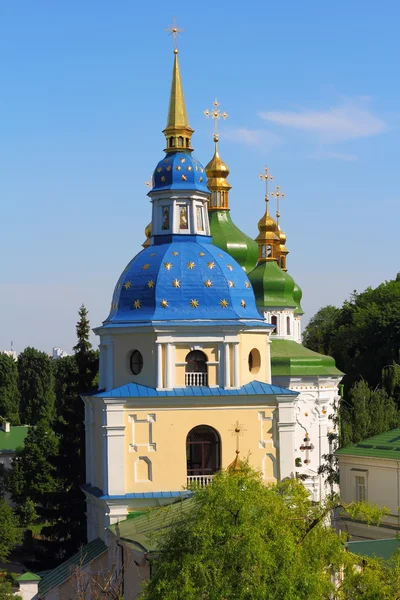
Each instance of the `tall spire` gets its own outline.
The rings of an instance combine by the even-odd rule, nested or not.
[[[190,144],[190,140],[194,130],[189,125],[180,72],[178,57],[178,51],[176,42],[177,36],[182,30],[177,27],[174,17],[174,24],[167,29],[174,38],[174,61],[167,124],[163,132],[166,138],[167,142],[166,152],[187,151],[192,151]]]

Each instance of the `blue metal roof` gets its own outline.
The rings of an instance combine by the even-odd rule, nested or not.
[[[177,498],[184,498],[190,496],[191,492],[188,490],[173,491],[153,492],[142,492],[130,493],[123,495],[110,495],[104,494],[102,490],[96,487],[93,487],[88,484],[81,485],[81,489],[90,494],[102,500],[132,499],[154,499]]]
[[[299,395],[294,391],[270,384],[258,381],[253,381],[237,389],[225,389],[220,387],[190,386],[168,390],[159,390],[135,383],[131,383],[106,391],[101,391],[94,396],[104,398],[117,398],[158,397],[173,396],[177,397],[192,396],[217,396],[270,395]]]
[[[172,321],[179,325],[184,321],[199,322],[204,320],[214,322],[221,321],[233,323],[239,319],[264,323],[257,309],[252,287],[242,267],[228,254],[211,243],[209,237],[199,240],[185,239],[184,234],[171,242],[147,247],[129,263],[118,280],[113,296],[111,311],[104,325],[120,323],[127,325],[134,323],[144,324],[153,321]]]
[[[168,153],[157,165],[153,174],[153,187],[151,191],[176,190],[198,190],[210,194],[207,184],[207,177],[204,167],[192,155],[190,151],[184,152],[180,151],[175,153]]]

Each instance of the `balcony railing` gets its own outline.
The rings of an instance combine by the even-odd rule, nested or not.
[[[204,487],[211,483],[214,476],[215,475],[195,475],[191,476],[187,476],[187,482],[188,488],[191,484],[195,483],[200,487]]]
[[[191,386],[207,386],[208,384],[208,374],[203,372],[192,372],[190,373],[185,373],[185,379],[186,385]]]

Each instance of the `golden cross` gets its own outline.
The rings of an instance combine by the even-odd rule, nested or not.
[[[168,35],[172,35],[174,40],[174,53],[178,53],[177,46],[177,39],[178,35],[184,31],[183,29],[177,27],[176,21],[176,17],[174,15],[173,20],[173,24],[168,26],[168,28],[164,30],[170,34]]]
[[[268,202],[269,198],[268,193],[268,182],[273,180],[273,176],[268,173],[268,169],[267,165],[264,169],[264,172],[259,174],[259,176],[260,180],[265,181],[266,190],[265,197],[266,202]]]
[[[151,176],[149,180],[145,182],[146,187],[153,187],[153,176]]]
[[[277,205],[276,216],[278,220],[280,216],[280,199],[284,197],[285,197],[285,193],[281,191],[280,186],[278,185],[276,185],[274,192],[270,193],[272,197],[276,198],[277,202]]]
[[[245,430],[246,431],[243,427],[239,422],[238,420],[234,426],[233,424],[231,430],[230,428],[231,434],[232,436],[236,436],[236,454],[238,455],[240,452],[239,438],[244,435],[243,434]]]
[[[225,111],[221,113],[219,107],[219,103],[216,98],[213,103],[213,108],[210,112],[209,108],[205,110],[204,113],[207,118],[211,116],[214,121],[214,141],[217,142],[219,137],[218,130],[218,122],[221,117],[225,120],[229,117],[228,113]]]

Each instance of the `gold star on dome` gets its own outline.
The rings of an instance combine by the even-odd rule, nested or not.
[[[133,308],[136,309],[140,309],[141,307],[141,301],[138,299],[133,302]]]
[[[233,271],[233,269],[232,265],[228,264],[227,267],[230,271]]]
[[[199,177],[199,182],[202,182],[203,181],[203,177]]]
[[[173,286],[176,288],[180,288],[180,280],[178,279],[174,279],[172,282]]]
[[[131,286],[131,281],[126,281],[128,282],[125,282],[124,286],[125,290],[128,290]]]
[[[209,262],[208,261],[207,266],[209,269],[213,269],[215,266],[215,262]]]
[[[191,171],[192,170],[192,166],[188,165],[187,167],[187,171]]]
[[[146,284],[149,289],[154,288],[155,284],[154,280],[150,280],[146,283],[148,284]]]
[[[232,288],[233,288],[235,284],[234,283],[233,281],[229,280],[228,281],[229,287]]]
[[[187,267],[191,270],[194,269],[195,265],[196,264],[192,261],[190,261],[187,263]]]
[[[245,281],[245,286],[246,288],[250,288],[251,286],[252,285],[248,282],[250,281]]]
[[[202,256],[200,257],[205,256],[205,253],[203,252],[199,252],[199,256]]]
[[[171,262],[166,262],[165,264],[164,262],[164,266],[167,270],[171,270],[172,266],[173,266]]]
[[[177,251],[173,251],[172,254],[173,256],[177,256],[179,253]]]
[[[147,263],[142,266],[142,270],[146,270],[145,271],[149,269],[150,265],[151,264]]]
[[[155,256],[155,253],[154,252],[149,255],[151,257]]]
[[[246,308],[246,302],[243,300],[241,300],[241,306],[244,308]]]
[[[220,302],[221,307],[224,308],[228,307],[228,301],[225,299],[221,299]]]
[[[168,165],[166,168],[166,169],[168,172],[171,171],[171,165]]]
[[[218,254],[219,257],[223,257],[223,254],[221,253]]]
[[[170,158],[165,158],[163,162],[167,163],[168,161],[169,163]]]
[[[198,171],[198,167],[196,164],[195,169],[197,171]]]
[[[190,302],[190,306],[194,308],[197,308],[199,305],[199,303],[197,299],[192,299]]]
[[[162,299],[160,302],[161,307],[166,308],[168,307],[168,301],[166,299]]]
[[[165,182],[166,181],[166,177],[164,176],[161,177],[161,182]]]
[[[212,287],[212,285],[213,285],[211,280],[209,279],[204,282],[205,287],[209,287],[208,288]]]
[[[203,173],[204,171],[204,169],[200,167],[200,172]]]
[[[181,170],[181,166],[179,164],[176,168],[177,171],[180,171]]]
[[[185,163],[186,161],[186,159],[185,158],[181,158],[180,161],[181,163]]]
[[[187,181],[187,177],[183,174],[181,176],[181,180],[183,181]]]
[[[162,172],[162,168],[160,167],[158,167],[157,170],[158,173],[161,173]]]

